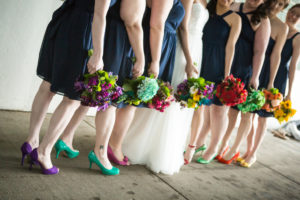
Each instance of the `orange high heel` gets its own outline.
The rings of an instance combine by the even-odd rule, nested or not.
[[[217,160],[220,160],[227,152],[229,150],[229,146],[227,146],[222,154],[223,155],[218,155],[214,158]]]
[[[186,165],[190,163],[190,161],[186,159],[184,159],[184,165]],[[189,143],[188,147],[191,148],[195,148],[197,146],[191,145]]]
[[[219,160],[218,161],[224,164],[227,164],[228,165],[232,163],[232,161],[236,161],[239,156],[240,153],[238,151],[230,160],[226,160],[222,158]]]

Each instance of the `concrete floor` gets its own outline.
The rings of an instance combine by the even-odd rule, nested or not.
[[[74,144],[80,151],[79,157],[72,160],[62,157],[55,159],[53,154],[53,163],[60,167],[60,174],[53,176],[45,176],[36,168],[29,172],[27,165],[21,168],[20,163],[21,154],[19,149],[28,133],[30,113],[7,111],[0,111],[0,199],[31,199],[54,199],[123,200],[147,200],[208,199],[219,199],[223,200],[230,199],[281,199],[285,200],[300,199],[300,143],[293,140],[281,140],[268,133],[260,150],[258,160],[252,168],[248,169],[233,165],[227,166],[214,161],[208,165],[201,165],[194,162],[187,166],[182,167],[181,172],[172,176],[153,173],[144,167],[138,165],[126,167],[120,167],[121,174],[113,177],[101,175],[100,171],[94,166],[92,170],[88,169],[88,162],[87,155],[94,143],[95,128],[92,117],[87,117],[81,125],[76,134]],[[49,114],[41,131],[43,135],[49,122]]]

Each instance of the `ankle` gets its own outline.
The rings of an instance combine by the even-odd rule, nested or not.
[[[33,139],[35,140],[30,139],[32,140],[28,139],[27,141],[30,145],[32,148],[33,149],[37,148],[39,145],[39,140]]]

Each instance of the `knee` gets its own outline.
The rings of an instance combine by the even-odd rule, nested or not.
[[[51,92],[50,87],[51,87],[50,83],[49,83],[45,81],[43,81],[40,86],[38,91],[39,93],[44,95],[48,97],[48,98],[52,98],[55,94],[56,93]]]
[[[80,105],[80,101],[74,100],[67,97],[63,97],[63,99],[61,103],[68,107],[74,107],[78,108]]]
[[[164,22],[162,20],[156,19],[151,19],[150,22],[150,29],[156,30],[158,31],[162,31],[164,28]]]

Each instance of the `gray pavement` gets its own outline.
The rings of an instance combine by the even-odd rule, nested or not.
[[[95,131],[93,117],[86,117],[77,131],[74,141],[74,146],[80,150],[80,154],[78,158],[71,160],[62,156],[57,159],[52,155],[54,164],[60,167],[60,174],[53,176],[47,176],[40,174],[38,167],[29,172],[28,165],[21,167],[20,162],[21,155],[20,148],[28,132],[30,112],[0,111],[0,199],[31,199],[35,200],[52,199],[125,200],[162,200],[193,199],[197,200],[204,199],[218,199],[222,200],[231,199],[281,199],[285,200],[300,199],[300,143],[294,140],[283,140],[276,138],[271,134],[267,133],[259,154],[258,160],[252,167],[248,169],[233,165],[227,166],[214,161],[208,165],[201,165],[194,162],[182,168],[180,172],[172,176],[153,173],[143,166],[137,165],[125,167],[120,167],[121,174],[113,177],[102,175],[95,166],[89,171],[87,154],[93,148]],[[41,131],[41,136],[45,133],[51,115],[48,115]]]

